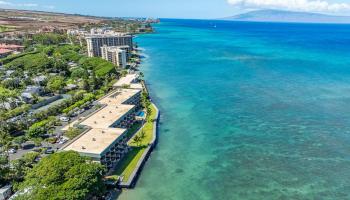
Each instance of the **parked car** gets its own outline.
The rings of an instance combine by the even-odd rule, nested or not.
[[[60,139],[58,143],[61,144],[63,144],[67,142],[68,140],[64,138]]]
[[[53,154],[54,152],[55,151],[51,148],[52,149],[47,149],[45,150],[45,154]]]
[[[60,117],[60,121],[65,122],[69,122],[70,120],[70,118],[68,117]]]
[[[51,135],[49,134],[45,134],[41,136],[43,139],[49,138]]]
[[[13,154],[17,152],[17,150],[13,148],[12,148],[8,150],[8,153]]]
[[[36,152],[40,153],[42,151],[41,148],[34,148],[33,151]]]
[[[34,162],[38,163],[41,159],[42,158],[38,156],[38,157],[35,158]]]
[[[28,142],[24,142],[26,143],[21,144],[22,149],[26,150],[31,149],[33,149],[35,147],[35,143],[30,141]]]

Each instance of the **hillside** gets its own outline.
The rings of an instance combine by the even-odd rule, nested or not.
[[[32,31],[40,29],[40,28],[53,26],[59,28],[69,28],[85,24],[96,24],[101,22],[102,20],[101,18],[73,15],[57,13],[44,12],[34,11],[18,10],[4,9],[0,9],[0,27],[2,27],[1,32],[26,31]]]
[[[117,30],[121,32],[125,32],[133,30],[139,26],[141,22],[137,19],[127,19],[119,18],[99,17],[91,16],[72,14],[58,13],[38,11],[19,10],[9,9],[0,9],[0,35],[3,34],[11,35],[13,33],[29,33],[46,32],[50,32],[51,30],[55,30],[55,32],[64,32],[68,29],[83,27],[95,26],[104,25],[112,26]]]

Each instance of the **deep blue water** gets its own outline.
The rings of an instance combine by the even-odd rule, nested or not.
[[[162,112],[158,146],[147,163],[134,190],[123,192],[119,199],[166,200],[235,199],[269,200],[280,199],[350,199],[350,25],[284,24],[186,20],[165,20],[156,26],[156,33],[139,36],[136,40],[144,50],[145,57],[142,68],[154,99]]]

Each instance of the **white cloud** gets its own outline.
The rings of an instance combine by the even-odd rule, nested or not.
[[[335,13],[339,12],[350,11],[350,4],[346,3],[330,3],[325,0],[228,0],[228,3],[234,6],[250,9],[279,9],[295,11],[319,12],[324,12]]]
[[[11,5],[11,3],[9,2],[4,1],[0,1],[0,5]]]
[[[55,6],[49,5],[41,5],[34,3],[12,3],[14,2],[0,0],[0,7],[9,8],[34,8],[41,7],[49,9],[53,9],[54,7]]]

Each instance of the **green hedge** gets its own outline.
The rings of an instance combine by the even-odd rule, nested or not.
[[[103,77],[108,74],[115,72],[115,68],[113,64],[101,58],[93,57],[95,58],[85,58],[87,57],[83,58],[79,61],[80,65],[86,69],[89,69],[94,71],[96,76],[101,77]]]
[[[0,118],[3,118],[1,119],[6,120],[17,116],[29,110],[30,109],[30,105],[26,104],[24,105],[23,105],[19,107],[17,107],[11,110],[1,113],[0,114]]]
[[[0,59],[0,63],[5,64],[6,64],[13,61],[14,60],[18,58],[20,58],[27,55],[33,54],[37,54],[39,52],[37,51],[33,51],[31,52],[27,52],[18,54],[14,54],[9,56],[5,58]]]
[[[63,113],[67,114],[68,113],[75,109],[76,108],[78,108],[83,105],[87,102],[88,102],[95,99],[95,95],[90,93],[86,95],[85,96],[82,100],[78,101],[72,105],[63,110]]]
[[[51,116],[46,119],[38,122],[37,122],[30,126],[30,127],[27,132],[27,136],[30,138],[35,138],[43,136],[47,131],[49,129],[55,124],[56,120],[57,119],[53,116]]]

